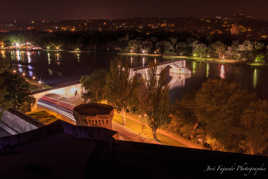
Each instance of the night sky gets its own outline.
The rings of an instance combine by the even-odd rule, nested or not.
[[[268,0],[156,0],[158,1],[150,0],[137,0],[133,1],[121,0],[1,0],[0,9],[0,20],[11,20],[15,19],[20,20],[29,20],[35,18],[65,19],[96,18],[110,18],[112,19],[117,18],[140,17],[165,17],[202,16],[231,15],[235,12],[241,10],[245,11],[249,15],[268,20]]]

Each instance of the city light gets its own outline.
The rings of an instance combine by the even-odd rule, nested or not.
[[[23,72],[22,75],[24,78],[26,76],[25,72]]]
[[[56,50],[60,50],[60,46],[56,46],[56,48],[55,46]]]
[[[13,70],[13,73],[17,73],[17,71],[15,70]]]
[[[4,60],[6,58],[6,54],[5,50],[1,50],[1,55]]]
[[[34,80],[37,78],[34,76],[31,78]]]
[[[80,48],[75,48],[74,51],[76,52],[80,52]]]
[[[40,80],[37,82],[40,84],[42,84],[42,81]]]

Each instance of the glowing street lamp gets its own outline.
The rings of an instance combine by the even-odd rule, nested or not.
[[[26,76],[25,72],[21,74],[23,75],[21,76],[25,77]]]
[[[15,70],[13,70],[13,73],[17,73],[17,71]]]
[[[60,50],[60,46],[56,46],[56,48],[55,46],[56,50]]]
[[[31,78],[34,80],[37,78],[34,76]]]
[[[42,81],[40,80],[37,82],[40,84],[42,84]]]

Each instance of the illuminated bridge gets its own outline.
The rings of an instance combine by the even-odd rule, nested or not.
[[[168,84],[171,90],[172,89],[177,87],[181,87],[185,86],[185,83],[186,79],[190,78],[192,73],[191,72],[186,66],[186,61],[184,60],[180,60],[178,61],[173,61],[164,63],[157,65],[157,68],[156,73],[158,76],[159,78],[159,74],[164,70],[167,69],[169,74],[170,80]],[[131,67],[130,74],[130,78],[133,78],[136,74],[140,74],[146,80],[150,79],[149,78],[149,71],[150,67],[148,66],[144,66],[146,67],[132,68]]]

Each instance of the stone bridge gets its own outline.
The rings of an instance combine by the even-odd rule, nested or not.
[[[168,86],[169,84],[170,89],[176,88],[177,87],[181,87],[185,86],[185,80],[191,77],[191,72],[186,66],[186,61],[184,60],[179,60],[177,61],[171,61],[167,62],[157,65],[156,75],[157,74],[158,76],[163,70],[168,69],[168,72],[171,79],[170,80]],[[130,70],[130,78],[133,78],[136,74],[140,74],[146,80],[150,79],[149,78],[149,71],[150,67],[148,66],[144,66],[146,67],[132,68]]]
[[[81,83],[77,82],[76,83],[66,84],[50,89],[45,90],[33,93],[32,96],[36,99],[36,103],[32,109],[36,109],[37,105],[37,101],[41,98],[47,94],[52,94],[50,93],[57,94],[66,98],[71,98],[75,97],[77,98],[81,98],[83,93],[83,89]]]

